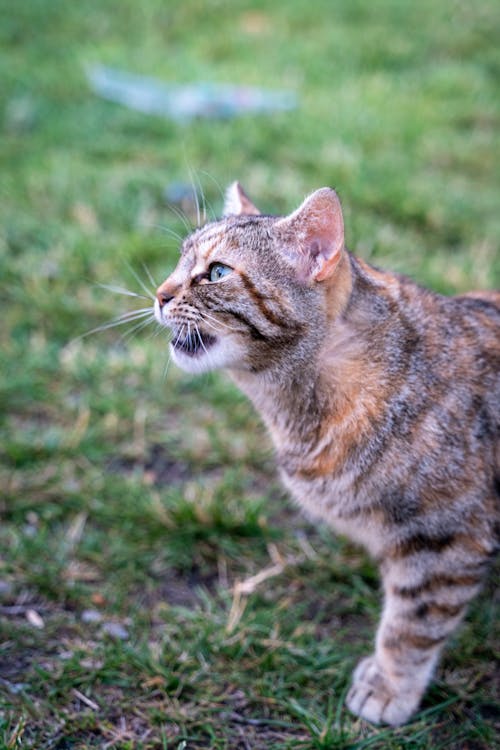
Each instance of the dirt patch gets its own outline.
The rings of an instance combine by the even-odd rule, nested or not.
[[[193,478],[193,468],[188,463],[178,459],[170,454],[165,447],[154,443],[150,448],[147,455],[144,459],[121,456],[114,457],[107,463],[107,469],[110,473],[121,474],[131,474],[138,471],[144,474],[147,483],[155,486],[181,484]]]
[[[153,590],[146,592],[142,591],[138,593],[137,598],[142,607],[149,609],[153,608],[160,603],[164,602],[172,606],[180,606],[192,608],[198,604],[200,600],[197,588],[202,587],[211,591],[215,589],[216,577],[211,577],[206,579],[196,573],[179,573],[172,569],[167,573]]]
[[[146,483],[158,487],[180,485],[193,479],[216,480],[222,477],[226,469],[230,468],[230,463],[218,464],[203,468],[181,459],[171,453],[165,445],[154,443],[149,446],[145,458],[138,457],[114,456],[108,462],[106,468],[110,473],[130,475],[135,472],[141,473]],[[266,494],[270,488],[279,485],[273,463],[263,463],[260,471],[253,466],[248,468],[248,490],[256,494]]]

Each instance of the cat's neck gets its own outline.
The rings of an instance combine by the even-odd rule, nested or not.
[[[325,287],[325,313],[321,331],[314,334],[315,348],[309,355],[264,372],[231,371],[231,377],[251,400],[261,415],[278,449],[301,452],[314,448],[322,438],[328,425],[348,423],[356,419],[368,419],[374,403],[378,400],[386,385],[385,359],[383,342],[377,350],[377,356],[373,356],[373,340],[385,341],[383,335],[377,337],[377,328],[387,325],[389,306],[393,304],[394,289],[399,284],[396,277],[382,274],[346,253],[337,277],[329,287]]]

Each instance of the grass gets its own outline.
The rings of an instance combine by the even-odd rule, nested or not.
[[[210,203],[220,211],[220,185],[239,177],[253,198],[268,212],[292,211],[308,191],[325,184],[336,186],[344,202],[349,246],[359,254],[447,293],[499,285],[500,10],[494,0],[474,6],[459,2],[330,2],[166,2],[32,0],[15,4],[0,0],[0,128],[0,264],[2,325],[0,329],[0,748],[109,748],[151,750],[204,748],[488,749],[499,740],[497,603],[493,576],[448,650],[416,720],[399,730],[376,729],[351,717],[342,705],[353,665],[370,647],[380,605],[376,572],[363,553],[322,529],[307,525],[279,489],[268,441],[252,409],[221,375],[191,378],[168,368],[165,341],[144,331],[123,339],[116,328],[80,339],[80,335],[135,306],[97,286],[115,283],[141,292],[136,273],[148,284],[143,263],[159,283],[176,262],[176,243],[161,227],[185,231],[164,200],[169,187],[197,173]],[[233,82],[297,90],[301,105],[294,113],[179,124],[133,112],[93,97],[85,81],[84,66],[95,61],[168,80]]]

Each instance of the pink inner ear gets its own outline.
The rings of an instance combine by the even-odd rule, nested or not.
[[[339,200],[335,192],[329,188],[323,188],[310,195],[294,213],[278,222],[278,227],[286,231],[289,246],[291,250],[295,246],[299,262],[305,270],[307,277],[319,281],[325,280],[332,275],[340,259],[344,245],[344,233],[342,212]]]

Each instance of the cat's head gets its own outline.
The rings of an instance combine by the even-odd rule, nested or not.
[[[261,214],[237,182],[228,189],[223,219],[198,229],[184,241],[177,267],[156,292],[155,313],[158,322],[172,329],[171,352],[175,362],[188,372],[201,372],[221,367],[258,372],[311,357],[320,342],[321,330],[329,313],[325,299],[327,291],[334,284],[345,254],[342,212],[336,192],[329,188],[323,188],[310,195],[297,210],[287,217],[276,217]]]

